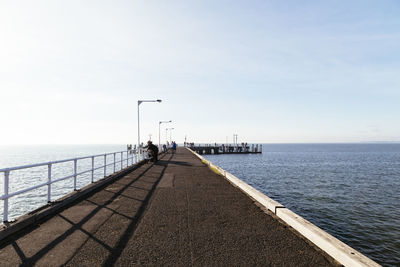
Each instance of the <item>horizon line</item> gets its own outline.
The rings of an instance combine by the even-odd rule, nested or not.
[[[322,142],[317,141],[313,142],[245,142],[251,144],[366,144],[395,143],[400,143],[400,141],[326,141]],[[125,143],[27,143],[25,144],[0,144],[0,147],[13,146],[63,146],[84,145],[94,145],[92,146],[99,145],[128,145]],[[215,144],[213,143],[222,144],[231,144],[234,142],[189,142],[187,143],[204,144]],[[135,145],[137,143],[130,143]],[[183,144],[184,142],[180,143],[178,144]],[[241,142],[237,144],[241,144]]]

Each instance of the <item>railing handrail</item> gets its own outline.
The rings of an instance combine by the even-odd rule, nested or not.
[[[74,190],[77,190],[77,176],[90,172],[91,172],[91,182],[93,183],[94,171],[99,169],[104,168],[104,177],[106,177],[106,171],[109,166],[114,166],[112,174],[116,172],[116,164],[121,163],[119,168],[117,169],[122,170],[125,161],[127,167],[137,164],[139,159],[138,154],[134,153],[136,151],[130,150],[121,151],[85,156],[61,160],[51,161],[33,164],[17,166],[13,167],[0,169],[0,173],[4,173],[4,194],[0,196],[0,201],[4,201],[3,212],[3,222],[8,222],[8,200],[12,197],[34,190],[41,187],[48,186],[47,193],[47,201],[51,203],[51,185],[57,182],[71,178],[74,178],[73,185]],[[21,189],[13,192],[9,192],[9,188],[10,172],[12,171],[31,168],[39,167],[42,166],[47,166],[48,181],[42,182],[33,186]],[[68,175],[60,178],[52,179],[52,166],[59,163],[64,163],[67,162],[74,162],[73,174]],[[78,172],[77,164],[79,160],[83,160],[85,159],[91,159],[91,168],[89,169]],[[94,166],[94,159],[99,157],[104,157],[104,161],[102,166]],[[114,155],[112,163],[107,163],[107,156]],[[117,160],[115,156],[120,153],[120,158]],[[136,155],[136,161],[133,160]],[[124,154],[126,154],[126,158],[124,158]]]
[[[6,194],[0,195],[0,200],[5,200],[3,199],[14,197],[14,196],[22,194],[26,192],[31,191],[44,186],[56,183],[57,182],[71,178],[75,176],[81,175],[92,171],[92,169],[88,169],[75,174],[69,175],[64,177],[58,178],[55,180],[47,181],[43,183],[32,186],[28,188],[22,189],[21,190],[10,193],[7,196]],[[114,165],[114,161],[112,163],[94,168],[93,171],[99,169],[113,165]],[[127,159],[122,159],[124,160],[115,161],[115,163],[119,163],[126,160]],[[114,152],[117,153],[122,153],[120,152]],[[134,156],[130,157],[131,158]]]
[[[106,153],[79,157],[67,159],[53,161],[38,163],[26,165],[23,165],[11,167],[0,169],[0,172],[12,171],[17,170],[29,168],[44,166],[51,164],[63,163],[76,160],[80,160],[95,157],[106,156],[115,154],[123,152],[124,154],[125,152],[126,154],[127,150],[123,150],[125,151],[121,151]]]

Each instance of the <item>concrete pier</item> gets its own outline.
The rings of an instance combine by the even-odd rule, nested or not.
[[[91,266],[174,265],[194,265],[198,266],[221,265],[334,266],[338,264],[323,252],[312,245],[275,216],[257,206],[249,197],[233,186],[223,177],[216,174],[185,148],[178,148],[177,153],[163,155],[157,164],[145,164],[102,188],[79,200],[63,210],[32,225],[2,241],[0,245],[0,265],[37,265],[42,266],[67,265]]]

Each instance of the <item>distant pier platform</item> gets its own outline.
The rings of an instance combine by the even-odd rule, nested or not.
[[[193,143],[188,143],[185,145],[197,153],[201,155],[205,154],[207,155],[214,154],[218,155],[219,154],[261,154],[262,152],[262,145],[260,144],[246,144],[248,143],[237,144],[231,145],[233,144],[216,144],[218,143],[210,144],[199,144],[197,145]]]

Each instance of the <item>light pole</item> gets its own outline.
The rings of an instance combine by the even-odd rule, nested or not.
[[[170,131],[170,143],[172,143],[172,130],[174,130],[174,128],[168,128]]]
[[[141,103],[146,102],[156,102],[160,103],[163,101],[158,99],[156,100],[138,100],[138,108],[137,112],[138,116],[138,155],[142,154],[141,153],[140,146],[140,123],[139,108]]]
[[[159,121],[159,148],[160,146],[160,125],[163,123],[170,123],[173,121],[171,120],[167,121]]]

